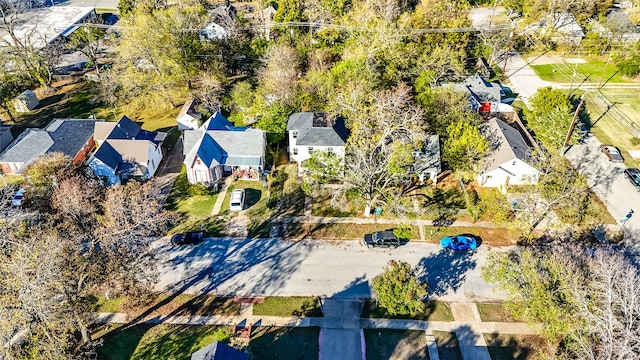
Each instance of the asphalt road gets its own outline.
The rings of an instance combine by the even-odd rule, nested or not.
[[[552,84],[541,79],[528,64],[526,60],[519,55],[511,55],[507,60],[506,70],[505,72],[509,79],[511,89],[518,94],[519,97],[527,106],[529,98],[536,93],[539,88],[548,86],[552,86]]]
[[[240,240],[211,238],[196,246],[170,246],[167,237],[155,243],[155,250],[160,261],[159,267],[160,277],[156,289],[197,294],[204,293],[231,296],[318,296],[340,298],[368,298],[372,295],[371,280],[382,271],[390,259],[406,261],[413,265],[420,265],[424,270],[422,277],[428,281],[431,298],[452,301],[483,301],[504,299],[506,294],[493,292],[492,287],[481,279],[480,270],[490,249],[486,246],[481,246],[474,252],[457,252],[441,251],[438,245],[418,242],[409,243],[394,250],[367,249],[358,241],[320,241],[306,240],[296,243],[273,239],[244,239]]]
[[[609,162],[604,154],[600,153],[599,148],[600,142],[593,136],[589,136],[584,143],[572,147],[567,151],[566,156],[579,171],[586,176],[589,184],[597,196],[602,200],[613,217],[619,222],[632,208],[635,212],[630,219],[623,226],[625,237],[632,244],[640,244],[640,194],[623,174],[625,164]]]

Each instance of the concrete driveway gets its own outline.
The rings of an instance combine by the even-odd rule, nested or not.
[[[480,270],[489,251],[497,251],[481,245],[475,252],[455,252],[441,251],[438,245],[421,242],[412,242],[393,250],[370,250],[363,246],[360,241],[324,241],[304,240],[296,243],[273,239],[231,239],[209,238],[197,246],[170,246],[167,237],[155,243],[155,252],[159,259],[160,278],[156,289],[196,294],[201,293],[235,296],[316,296],[339,298],[368,298],[372,296],[371,282],[374,277],[382,272],[388,260],[394,259],[408,262],[413,265],[419,265],[424,269],[423,278],[428,280],[431,298],[452,301],[479,301],[502,300],[506,294],[493,292],[492,287],[481,279]]]
[[[506,74],[509,80],[511,90],[518,94],[519,97],[527,106],[529,98],[535,94],[539,88],[550,86],[553,84],[542,80],[529,65],[528,62],[519,55],[513,55],[507,59]]]
[[[636,213],[624,224],[625,238],[635,244],[639,244],[640,236],[640,194],[623,174],[625,164],[609,162],[606,157],[599,150],[600,142],[593,136],[589,136],[583,144],[573,146],[567,151],[566,156],[575,168],[587,177],[588,182],[594,192],[604,203],[614,218],[619,222],[632,208]]]

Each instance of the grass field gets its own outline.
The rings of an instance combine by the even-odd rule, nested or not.
[[[312,360],[318,358],[319,350],[319,345],[318,340],[320,328],[312,327],[300,327],[294,328],[272,327],[258,327],[252,334],[251,341],[249,345],[250,359],[255,360]]]
[[[502,303],[477,303],[476,305],[482,321],[485,322],[517,322],[510,314],[507,309],[504,308]]]
[[[361,317],[366,318],[384,318],[405,319],[409,319],[431,321],[454,321],[453,315],[447,303],[440,301],[427,301],[426,303],[424,312],[420,313],[403,315],[392,315],[388,313],[386,309],[379,306],[374,300],[369,299],[365,301],[362,312]]]
[[[451,332],[437,331],[433,331],[434,336],[438,347],[438,352],[441,359],[454,360],[463,360],[463,358],[459,348],[458,340],[455,333]]]
[[[439,240],[443,237],[461,234],[470,234],[480,238],[480,244],[492,246],[507,246],[516,244],[518,240],[518,236],[513,234],[512,232],[505,228],[468,227],[461,227],[449,226],[441,227],[425,226],[425,235],[428,242],[435,243],[439,243]]]
[[[274,316],[279,316],[288,317],[292,316],[299,317],[322,317],[323,315],[317,298],[313,297],[265,297],[262,303],[257,303],[253,304],[253,315]]]
[[[588,77],[588,82],[598,84],[602,82],[613,83],[633,83],[633,80],[624,77],[620,75],[616,67],[613,63],[606,64],[606,60],[592,59],[587,59],[588,63],[577,64],[563,63],[555,64],[533,65],[531,66],[541,79],[546,81],[562,83],[574,83],[578,84]]]
[[[410,360],[430,360],[428,352],[426,339],[423,331],[400,330],[386,329],[364,329],[364,335],[366,346],[366,360],[373,360],[403,359]]]
[[[129,318],[134,318],[143,314],[146,316],[191,315],[215,315],[234,316],[240,314],[240,304],[233,301],[233,298],[202,295],[178,294],[180,295],[170,296],[164,294],[160,294],[155,297],[150,299],[146,302],[141,304],[133,302],[125,298],[120,297],[107,300],[103,297],[99,297],[95,312],[123,312],[129,314]]]
[[[358,240],[362,239],[364,235],[376,231],[392,230],[395,225],[389,224],[364,224],[344,223],[322,224],[300,223],[294,224],[289,224],[288,231],[288,236],[294,238],[318,239],[339,240]],[[417,226],[412,226],[412,241],[419,240],[419,230]]]

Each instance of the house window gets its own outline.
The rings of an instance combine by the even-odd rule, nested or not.
[[[330,154],[331,153],[333,152],[333,148],[332,147],[328,147],[327,150]]]
[[[296,131],[292,131],[292,136],[295,140],[297,138],[298,132]]]
[[[196,161],[198,165],[201,165],[201,161],[202,160],[198,159]]]
[[[311,153],[313,152],[313,147],[308,147],[308,152]]]
[[[298,153],[298,148],[293,148],[293,155],[297,155]]]
[[[151,167],[154,168],[155,168],[155,164],[153,159],[151,159]]]

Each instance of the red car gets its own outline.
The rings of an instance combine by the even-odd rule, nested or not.
[[[609,161],[616,162],[624,162],[624,158],[622,156],[619,150],[615,147],[611,145],[600,145],[600,151],[606,155]]]

